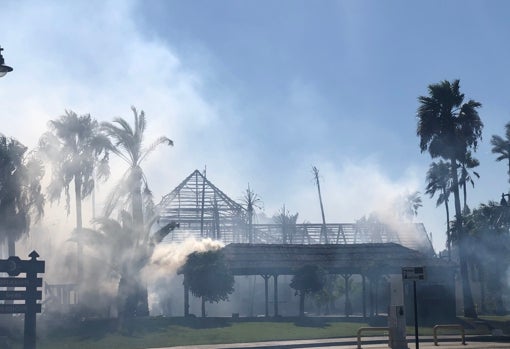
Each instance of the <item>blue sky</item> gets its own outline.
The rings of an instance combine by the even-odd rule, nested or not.
[[[483,104],[480,114],[485,125],[484,139],[476,155],[482,163],[478,170],[481,176],[468,196],[471,207],[498,197],[508,186],[505,164],[495,162],[488,143],[492,134],[503,134],[505,123],[510,122],[509,75],[508,71],[510,24],[507,17],[510,7],[505,1],[182,1],[6,1],[0,14],[0,42],[6,62],[16,70],[0,80],[2,132],[33,147],[49,121],[69,109],[107,121],[118,115],[130,119],[130,105],[145,110],[149,121],[148,139],[164,134],[174,140],[175,148],[158,150],[144,166],[157,198],[165,194],[195,169],[207,166],[209,178],[234,199],[239,199],[248,182],[263,200],[266,214],[271,215],[285,203],[290,212],[300,212],[300,221],[320,221],[320,212],[310,168],[314,165],[320,169],[327,221],[348,223],[387,204],[395,195],[416,190],[424,192],[425,173],[431,160],[427,154],[420,154],[416,132],[417,96],[426,94],[428,84],[460,78],[462,92]],[[433,233],[436,249],[444,246],[444,209],[435,207],[435,200],[426,198],[417,218]]]

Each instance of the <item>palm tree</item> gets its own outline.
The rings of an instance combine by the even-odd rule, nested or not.
[[[496,161],[508,160],[508,167],[509,183],[510,181],[510,122],[505,125],[505,139],[497,135],[493,135],[491,139],[491,144],[493,145],[492,149],[492,153],[500,155],[496,159]]]
[[[464,300],[464,315],[468,317],[477,317],[469,282],[467,263],[467,250],[465,246],[461,206],[459,192],[459,182],[458,173],[459,160],[464,158],[466,152],[477,147],[479,138],[481,139],[483,124],[478,114],[477,110],[482,104],[471,99],[464,103],[464,94],[460,93],[459,86],[459,80],[455,80],[451,83],[447,80],[428,86],[428,96],[417,97],[420,103],[417,114],[418,119],[417,134],[420,138],[420,148],[422,152],[428,151],[433,159],[439,157],[449,161],[451,174],[455,208],[456,232],[458,239],[459,258]]]
[[[449,200],[449,196],[451,192],[451,181],[450,173],[451,175],[449,164],[440,159],[439,162],[432,162],[426,176],[427,185],[426,188],[426,194],[429,194],[431,198],[439,191],[440,193],[436,202],[436,207],[444,204],[446,212],[446,224],[447,228],[446,233],[447,238],[448,260],[451,260],[451,242],[450,227]]]
[[[296,230],[296,225],[299,213],[292,214],[286,209],[284,204],[281,210],[277,214],[273,216],[273,220],[276,224],[280,224],[282,231],[282,244],[292,243],[293,241]]]
[[[423,206],[419,190],[411,193],[407,193],[399,199],[401,200],[401,209],[400,216],[405,218],[410,221],[412,221],[413,217],[417,216],[419,208]]]
[[[132,127],[124,118],[118,118],[114,119],[113,123],[106,122],[102,123],[102,128],[111,140],[113,145],[112,152],[125,162],[129,166],[117,188],[112,193],[105,208],[105,216],[109,216],[121,198],[127,196],[131,209],[132,224],[134,235],[129,237],[134,240],[134,246],[144,246],[147,242],[148,235],[144,227],[144,212],[149,218],[150,214],[147,209],[152,207],[151,193],[149,189],[147,181],[141,167],[142,162],[146,159],[149,154],[162,144],[173,145],[173,143],[168,137],[160,137],[145,149],[144,144],[144,134],[146,127],[146,119],[143,110],[139,114],[133,106],[134,123]],[[148,300],[146,287],[142,291],[139,287],[140,291],[134,295],[143,305],[138,314],[148,314]],[[146,210],[144,211],[144,195],[149,205],[145,205]]]
[[[44,169],[41,161],[37,159],[31,154],[26,154],[27,148],[17,140],[0,135],[0,223],[0,238],[3,243],[7,242],[9,256],[15,256],[15,242],[20,239],[23,234],[27,234],[30,228],[32,216],[37,222],[44,212],[44,205],[45,199],[42,193],[40,182],[44,174]]]
[[[144,228],[145,239],[146,243],[142,245],[136,245],[136,233],[133,228],[132,217],[127,211],[122,211],[120,221],[105,217],[94,220],[98,225],[98,230],[83,228],[81,235],[75,235],[74,239],[81,241],[86,245],[90,247],[90,251],[96,258],[104,263],[106,273],[119,279],[117,298],[119,317],[122,321],[138,315],[146,315],[146,301],[139,296],[146,292],[141,281],[141,271],[149,262],[155,247],[173,230],[179,225],[175,222],[170,222],[150,236],[150,228],[159,217],[155,216],[148,220]]]
[[[145,193],[150,193],[145,176],[141,167],[141,163],[146,159],[149,154],[162,144],[173,145],[173,141],[166,137],[159,137],[148,147],[144,149],[144,134],[146,127],[146,119],[143,110],[139,114],[134,106],[132,109],[134,117],[134,123],[132,127],[124,118],[115,118],[112,123],[106,122],[102,122],[102,128],[111,140],[114,146],[111,151],[128,164],[128,168],[118,188],[112,195],[106,208],[106,216],[108,216],[123,195],[127,194],[129,198],[133,220],[134,228],[137,233],[136,238],[137,243],[141,243],[140,239],[143,237],[144,215],[142,191],[142,185]]]
[[[248,187],[245,192],[242,199],[243,203],[246,207],[248,218],[248,239],[249,243],[253,243],[253,217],[255,208],[262,208],[262,203],[260,198],[257,194],[253,192],[248,183]]]
[[[469,151],[465,153],[463,158],[459,159],[460,165],[460,173],[459,184],[463,190],[463,212],[467,214],[469,213],[469,208],[467,205],[467,190],[466,188],[468,182],[474,187],[474,177],[478,178],[481,176],[474,170],[471,174],[469,170],[479,166],[480,163],[478,159],[472,157],[472,153]]]
[[[76,214],[76,230],[78,234],[82,228],[82,199],[91,194],[95,186],[94,173],[100,179],[106,179],[109,175],[108,161],[111,144],[106,136],[100,132],[99,123],[88,114],[78,116],[74,111],[66,111],[60,118],[49,122],[50,131],[44,133],[39,142],[40,151],[50,162],[52,166],[52,177],[48,189],[49,198],[52,202],[60,199],[62,192],[65,192],[67,214],[70,214],[70,184],[74,181],[74,190]],[[78,241],[77,264],[78,275],[82,275],[82,266],[81,262],[83,247]]]

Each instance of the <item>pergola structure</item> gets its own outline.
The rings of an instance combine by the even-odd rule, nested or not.
[[[233,200],[211,182],[200,171],[195,170],[171,192],[163,197],[157,207],[160,217],[159,224],[162,226],[171,221],[179,222],[180,227],[167,236],[166,241],[182,241],[190,235],[199,238],[208,237],[222,241],[227,244],[232,243],[249,243],[249,226],[248,213],[242,205]],[[435,254],[430,240],[422,223],[401,223],[397,226],[389,226],[385,224],[364,221],[356,223],[339,223],[265,224],[252,224],[252,231],[251,241],[256,244],[325,244],[346,245],[372,243],[396,243],[421,252],[428,256]]]
[[[290,244],[230,244],[222,249],[233,275],[253,275],[260,276],[264,279],[265,291],[265,315],[269,317],[269,279],[273,279],[273,292],[274,316],[279,316],[278,303],[278,277],[282,275],[294,275],[299,268],[305,265],[317,265],[331,274],[343,276],[345,284],[345,312],[348,316],[349,303],[349,279],[354,275],[362,276],[363,296],[363,317],[367,316],[366,298],[370,299],[370,315],[373,310],[372,302],[375,282],[391,275],[400,275],[403,266],[410,267],[421,266],[426,268],[427,280],[419,284],[420,300],[423,309],[427,309],[427,313],[420,314],[424,317],[440,314],[444,317],[455,318],[455,306],[454,295],[455,291],[454,278],[455,264],[438,258],[427,256],[419,252],[394,243],[372,243],[368,244],[320,244],[312,245]],[[185,287],[185,300],[184,311],[185,315],[189,315],[189,300],[188,291]],[[409,296],[405,298],[409,301],[413,297]],[[365,286],[368,280],[369,287]]]
[[[422,299],[426,309],[434,309],[443,314],[455,316],[454,287],[454,277],[455,265],[437,258],[423,224],[406,223],[402,222],[393,226],[371,221],[362,221],[351,223],[252,224],[250,229],[247,209],[230,198],[196,169],[157,205],[160,226],[172,221],[179,223],[179,227],[167,236],[165,242],[182,241],[189,236],[197,238],[211,238],[223,241],[227,246],[222,249],[234,275],[259,275],[265,280],[265,312],[269,316],[269,280],[273,279],[274,291],[274,315],[278,317],[278,277],[282,275],[293,275],[301,265],[319,265],[331,274],[342,275],[346,285],[353,275],[361,275],[363,287],[363,315],[366,316],[366,298],[373,299],[372,286],[387,275],[400,274],[402,266],[425,266],[428,271],[428,281],[419,285],[427,296]],[[185,315],[189,315],[189,293],[185,288]],[[348,297],[346,293],[346,315]]]

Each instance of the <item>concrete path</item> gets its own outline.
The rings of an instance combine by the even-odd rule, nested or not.
[[[280,341],[245,343],[224,344],[183,346],[160,348],[147,348],[150,349],[248,349],[252,348],[273,349],[293,349],[298,348],[331,349],[357,349],[357,338],[334,338],[332,339],[299,340],[289,341]],[[494,337],[466,337],[466,345],[462,345],[459,336],[455,337],[443,337],[439,339],[439,346],[435,346],[431,337],[420,337],[419,349],[439,349],[443,348],[450,349],[510,349],[510,339]],[[362,339],[361,349],[388,349],[387,337],[366,337]],[[415,349],[414,337],[408,337],[408,349]]]

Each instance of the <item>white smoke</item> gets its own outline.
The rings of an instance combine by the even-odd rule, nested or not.
[[[188,255],[194,252],[203,252],[211,250],[217,250],[223,247],[225,243],[207,238],[198,240],[194,237],[190,236],[182,242],[176,243],[162,243],[157,245],[154,250],[149,264],[142,270],[142,277],[149,286],[148,288],[149,306],[151,315],[155,315],[168,313],[170,299],[177,290],[179,283],[174,282],[179,268],[185,264]],[[177,298],[182,297],[179,291]]]

